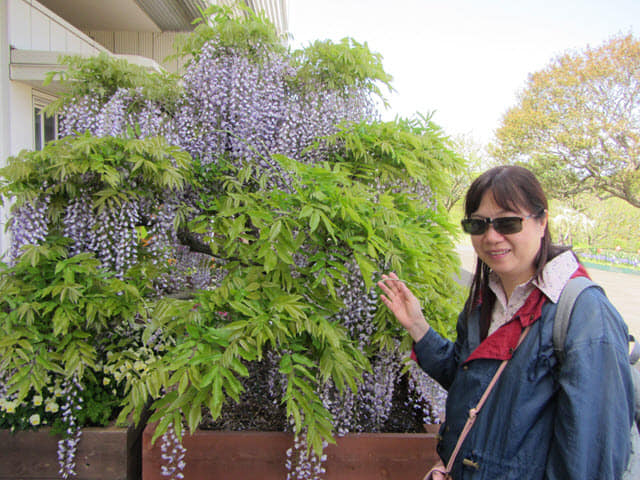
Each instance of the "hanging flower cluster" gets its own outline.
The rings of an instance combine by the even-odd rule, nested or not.
[[[376,431],[383,430],[392,408],[392,400],[402,362],[402,357],[398,344],[394,350],[383,350],[370,357],[372,371],[363,373],[363,381],[356,394],[346,389],[341,395],[331,383],[326,384],[322,393],[324,401],[337,423],[337,432],[342,435],[349,432]],[[372,343],[376,328],[374,319],[377,308],[377,296],[373,290],[367,291],[357,263],[353,261],[346,265],[349,272],[345,282],[338,286],[337,292],[345,305],[336,316],[348,330],[351,337],[358,342],[358,347],[363,353],[374,350]]]
[[[424,374],[414,362],[410,367],[408,378],[409,380],[409,391],[411,394],[408,398],[407,407],[412,408],[420,415],[424,424],[439,424],[443,422],[444,418],[444,410],[447,394],[445,390],[434,380],[430,377]]]
[[[88,132],[99,137],[108,136],[134,135],[140,138],[161,135],[171,136],[174,131],[173,120],[169,114],[163,110],[159,102],[150,100],[146,98],[141,88],[120,88],[109,98],[105,101],[90,95],[86,95],[64,104],[60,112],[60,136],[65,136]]]
[[[61,412],[62,420],[66,427],[64,434],[65,437],[58,441],[58,461],[60,468],[59,472],[62,478],[66,480],[70,477],[74,477],[78,474],[75,472],[77,451],[82,432],[77,420],[77,411],[82,409],[82,399],[80,395],[82,388],[77,378],[73,377],[70,379],[66,379],[62,386],[64,402],[61,408]]]
[[[321,480],[326,472],[323,464],[327,459],[326,453],[319,456],[307,448],[307,442],[305,432],[295,436],[293,446],[287,450],[285,465],[288,471],[286,480]],[[326,447],[328,443],[324,442],[323,446]]]
[[[42,243],[45,239],[48,232],[48,220],[47,211],[50,201],[49,195],[44,195],[40,198],[36,199],[30,203],[26,203],[15,209],[10,226],[11,235],[11,243],[10,256],[11,262],[14,262],[20,254],[23,246],[28,245],[36,245]]]
[[[186,464],[184,460],[186,450],[178,438],[174,430],[172,424],[162,436],[161,441],[161,457],[164,463],[161,467],[161,475],[166,477],[170,480],[179,480],[184,479],[184,474],[182,473]]]
[[[327,145],[304,151],[319,139],[335,133],[339,124],[345,122],[356,122],[373,118],[374,104],[368,92],[353,88],[346,91],[334,90],[311,84],[302,89],[291,86],[297,70],[286,56],[274,54],[260,45],[256,46],[257,55],[250,57],[240,51],[229,49],[214,38],[205,44],[199,53],[197,61],[191,64],[184,77],[185,96],[177,109],[176,124],[178,143],[203,164],[214,163],[227,156],[237,163],[254,162],[263,170],[274,169],[282,174],[278,164],[270,160],[272,154],[277,153],[311,162],[326,158]]]
[[[84,97],[74,99],[73,103],[68,103],[62,110],[60,114],[59,127],[59,136],[63,137],[87,131],[92,131],[96,119],[100,114],[101,105],[99,100],[93,96],[82,96]]]

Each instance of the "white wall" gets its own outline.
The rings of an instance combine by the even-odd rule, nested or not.
[[[2,47],[0,73],[2,77],[0,81],[0,113],[2,120],[0,126],[9,125],[4,129],[0,127],[0,140],[3,144],[1,149],[0,166],[3,165],[7,156],[17,154],[22,148],[33,148],[32,87],[21,82],[11,81],[7,70],[9,47],[24,50],[58,52],[62,54],[78,54],[91,55],[108,50],[85,34],[34,0],[0,0],[0,23],[0,47]]]
[[[33,50],[55,51],[67,54],[96,54],[106,49],[78,29],[74,27],[58,16],[44,7],[35,0],[8,0],[8,13],[9,41],[11,46],[18,49]]]
[[[186,33],[169,31],[159,32],[152,32],[142,31],[138,32],[120,31],[97,31],[91,30],[86,32],[89,36],[115,54],[127,54],[144,56],[152,59],[168,71],[174,73],[179,72],[183,62],[175,58],[165,62],[166,57],[175,53],[173,46],[177,36]],[[249,4],[253,8],[259,11],[264,11],[274,24],[279,33],[283,36],[288,30],[288,0],[252,0]],[[212,0],[211,3],[234,5],[238,0]]]
[[[0,1],[0,48],[0,86],[0,166],[10,151],[9,107],[9,90],[10,86],[9,75],[9,67],[8,30],[8,24],[6,20],[8,16],[8,9],[6,1]]]
[[[92,39],[34,0],[0,0],[5,15],[0,16],[0,22],[4,22],[5,37],[0,37],[0,45],[3,55],[8,55],[10,48],[26,50],[57,52],[61,54],[95,54],[107,50]],[[22,148],[33,148],[33,123],[32,96],[33,88],[28,84],[10,80],[8,71],[0,70],[3,76],[0,84],[2,98],[10,98],[8,106],[0,103],[3,109],[0,113],[8,126],[8,138],[2,137],[3,146],[0,166],[3,165],[7,156],[17,154]],[[5,68],[6,64],[3,57],[3,64],[1,68]]]
[[[33,111],[33,89],[28,85],[17,82],[9,82],[8,95],[9,98],[7,111],[8,115],[8,126],[10,133],[10,143],[8,149],[3,148],[3,155],[0,166],[4,167],[8,157],[18,154],[22,149],[33,149],[34,137],[33,126],[34,122]],[[10,238],[8,232],[5,231],[10,205],[6,204],[0,211],[0,253],[8,251]]]
[[[0,0],[0,48],[0,89],[0,166],[4,166],[6,157],[11,153],[11,132],[9,123],[10,117],[10,88],[9,71],[8,24],[7,20],[8,16],[8,6],[6,0]],[[8,250],[8,239],[5,233],[5,228],[7,217],[8,206],[0,207],[0,254]]]
[[[0,167],[6,166],[7,157],[17,155],[22,149],[34,149],[34,135],[33,102],[34,89],[31,85],[10,79],[10,48],[26,50],[57,52],[64,54],[95,54],[107,50],[82,32],[66,22],[34,0],[0,0]],[[0,207],[0,255],[9,249],[9,236],[5,231],[9,205]]]
[[[178,71],[180,63],[177,59],[173,59],[167,62],[164,61],[168,56],[174,53],[173,44],[179,32],[135,32],[87,31],[88,35],[102,45],[115,54],[124,54],[144,56],[152,59],[168,71],[174,73]]]
[[[17,82],[11,82],[10,91],[10,119],[9,123],[12,134],[11,151],[11,155],[15,155],[24,149],[34,149],[34,140],[33,93],[33,88],[28,85]]]

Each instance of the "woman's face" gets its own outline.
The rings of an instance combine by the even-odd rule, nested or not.
[[[486,232],[480,235],[471,235],[472,243],[478,257],[498,275],[509,298],[516,286],[527,281],[534,275],[536,268],[534,262],[541,245],[541,239],[544,235],[547,219],[545,214],[542,218],[524,218],[522,231],[514,234],[500,234],[490,225]],[[488,191],[484,195],[477,210],[471,214],[471,218],[489,218],[494,219],[499,217],[514,216],[524,217],[537,212],[505,210],[496,204],[492,192]]]

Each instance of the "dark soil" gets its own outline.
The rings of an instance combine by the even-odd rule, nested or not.
[[[244,381],[245,391],[238,404],[230,399],[224,406],[218,419],[213,420],[208,411],[203,412],[204,418],[199,428],[212,430],[251,431],[285,431],[289,430],[286,417],[286,409],[280,400],[270,395],[266,382],[267,375],[254,367],[250,367],[250,380]],[[425,432],[422,417],[410,403],[406,378],[402,377],[396,387],[388,420],[381,426],[371,430],[382,432]]]

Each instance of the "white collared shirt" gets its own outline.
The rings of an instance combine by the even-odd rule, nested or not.
[[[492,314],[489,335],[508,322],[523,305],[528,297],[535,288],[539,288],[552,302],[557,303],[563,288],[580,265],[571,251],[566,251],[554,258],[545,265],[540,281],[532,277],[526,282],[517,286],[508,300],[498,276],[492,271],[489,276],[489,286],[496,296],[496,300]]]

